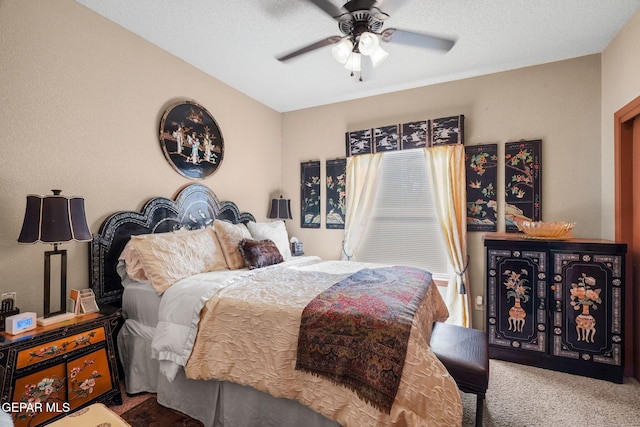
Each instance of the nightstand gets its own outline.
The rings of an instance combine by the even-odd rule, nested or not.
[[[4,332],[0,333],[0,386],[2,409],[11,414],[16,427],[21,426],[36,427],[96,402],[122,404],[113,338],[113,333],[121,318],[121,309],[111,309],[107,311],[79,316],[73,319],[48,326],[42,326],[22,334],[12,336]]]

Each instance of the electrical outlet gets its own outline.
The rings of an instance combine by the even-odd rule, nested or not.
[[[475,308],[478,310],[484,310],[484,305],[483,296],[479,295],[475,297]]]
[[[16,292],[9,292],[5,293],[2,293],[0,298],[1,308],[2,311],[9,311],[13,310],[17,307],[16,304]]]

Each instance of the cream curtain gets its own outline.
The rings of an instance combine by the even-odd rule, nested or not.
[[[465,157],[464,144],[455,144],[428,148],[424,149],[426,158],[428,175],[431,181],[435,201],[437,216],[443,231],[443,235],[451,264],[454,270],[449,280],[445,300],[451,316],[446,322],[471,328],[470,303],[471,299],[467,268],[468,263],[466,225],[466,188]]]
[[[348,158],[346,169],[346,203],[345,236],[343,243],[342,259],[354,259],[354,254],[360,244],[370,216],[374,203],[382,157],[382,153],[353,156]]]
[[[467,271],[466,206],[466,192],[464,146],[460,144],[424,148],[427,170],[434,194],[437,216],[442,228],[449,259],[455,271],[450,278],[445,298],[450,314],[448,323],[471,327],[470,304],[471,297]],[[343,243],[342,259],[355,259],[354,255],[361,242],[368,223],[375,200],[382,157],[382,153],[353,156],[348,159],[347,164],[345,237]]]

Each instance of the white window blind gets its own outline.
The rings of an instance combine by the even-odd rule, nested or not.
[[[356,258],[361,261],[406,265],[424,268],[432,273],[435,278],[447,279],[450,268],[441,230],[436,217],[436,213],[426,168],[425,156],[423,150],[408,150],[385,153],[382,160],[375,202],[363,240],[356,254]]]

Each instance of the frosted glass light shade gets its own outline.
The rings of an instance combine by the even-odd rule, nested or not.
[[[361,54],[357,53],[352,53],[345,64],[345,68],[353,72],[360,72],[361,70]]]
[[[378,47],[370,56],[374,68],[376,67],[383,62],[384,62],[389,55],[389,53],[385,51],[385,50],[378,46]]]
[[[378,38],[375,34],[368,32],[363,32],[360,36],[358,46],[360,53],[364,55],[369,56],[376,51],[379,46],[379,42]]]
[[[332,55],[339,63],[344,64],[348,61],[350,55],[351,55],[353,48],[353,43],[348,39],[344,39],[332,48]]]

